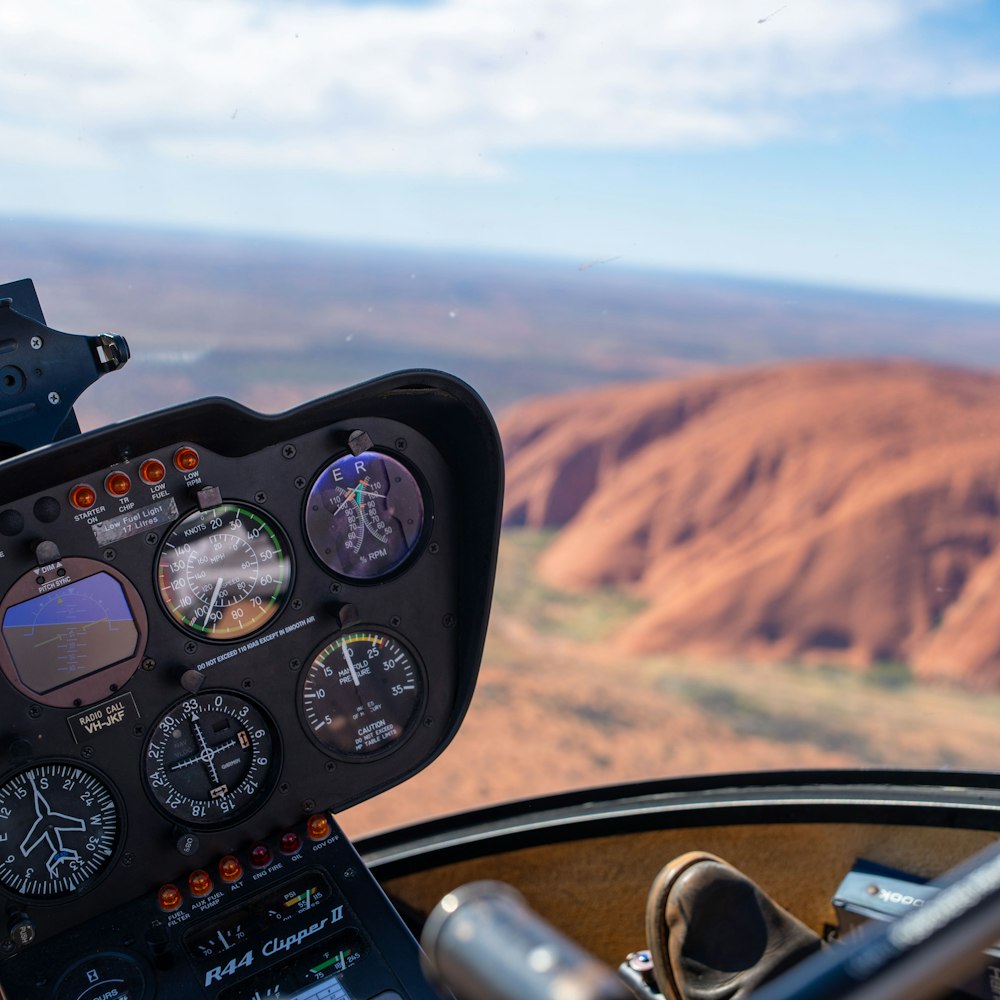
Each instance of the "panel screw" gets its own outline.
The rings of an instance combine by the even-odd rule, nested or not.
[[[261,504],[265,503],[267,499],[266,493],[262,491],[258,491],[254,496],[255,503]]]
[[[329,588],[331,593],[336,594],[340,593],[341,589],[341,585],[336,582],[331,583]]]
[[[407,442],[405,438],[401,437],[396,438],[394,443],[396,450],[401,451],[405,451],[407,447]]]
[[[145,537],[147,544],[151,545],[155,545],[158,539],[156,533],[150,531]]]
[[[289,460],[295,457],[297,453],[297,448],[292,444],[286,444],[282,449],[282,454],[284,458]]]
[[[429,728],[433,725],[433,718],[426,718],[423,723],[424,727]]]
[[[33,719],[37,719],[41,717],[42,712],[41,708],[35,705],[31,705],[28,710],[28,714],[29,718]]]
[[[335,771],[337,766],[335,762],[331,760],[326,763],[326,768],[327,772],[331,772]]]
[[[300,669],[301,665],[301,661],[297,658],[294,658],[289,661],[289,667],[292,671],[296,671]]]
[[[316,807],[314,799],[307,799],[302,802],[301,807],[303,813],[313,813]]]
[[[113,562],[116,558],[117,554],[115,548],[106,548],[103,553],[103,557],[105,561],[109,562]]]
[[[147,671],[152,671],[155,667],[155,660],[149,657],[145,657],[142,661],[141,665],[143,670]]]
[[[185,644],[184,649],[187,654],[194,654],[197,649],[197,644],[193,641],[189,641]]]
[[[305,478],[300,476],[295,478],[294,483],[295,487],[300,490],[304,488],[306,484]]]
[[[136,737],[140,737],[144,734],[144,729],[142,725],[137,725],[133,727],[132,733]]]
[[[431,542],[428,548],[429,554],[437,554],[441,548],[437,542]]]
[[[134,855],[130,852],[126,852],[122,857],[122,864],[127,867],[132,865],[134,862]]]
[[[58,392],[53,391],[48,394],[48,400],[52,405],[56,405],[60,402],[61,398]]]
[[[94,753],[94,749],[91,745],[86,745],[82,747],[80,752],[82,757],[85,759],[89,759],[93,757]]]
[[[36,350],[40,350],[43,346],[43,342],[41,338],[37,336],[33,336],[30,340],[30,345],[32,349]]]
[[[394,628],[399,626],[401,622],[401,618],[398,616],[393,616],[390,620],[390,625]]]
[[[446,613],[442,618],[442,626],[449,629],[454,627],[457,620],[455,615],[451,613]]]
[[[294,599],[291,604],[292,609],[297,611],[302,609],[303,603],[301,599]]]
[[[242,682],[242,688],[246,690],[250,690],[253,686],[253,680],[250,678],[245,678]]]
[[[289,790],[289,786],[287,782],[284,782],[279,785],[279,790],[282,794],[286,794]]]
[[[343,870],[342,875],[343,879],[351,879],[355,878],[356,874],[356,868],[350,867]]]

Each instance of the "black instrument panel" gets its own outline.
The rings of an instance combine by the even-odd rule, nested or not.
[[[40,941],[190,870],[324,810],[339,811],[405,779],[430,762],[452,738],[471,699],[485,632],[499,527],[503,463],[494,423],[480,399],[460,381],[437,372],[401,372],[276,416],[262,416],[225,400],[206,400],[123,423],[7,461],[0,469],[0,891],[9,913],[28,914]]]

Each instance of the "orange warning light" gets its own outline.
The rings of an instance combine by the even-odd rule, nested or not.
[[[323,841],[329,837],[331,831],[329,820],[322,814],[314,814],[307,820],[307,832],[310,840],[317,842]]]
[[[198,467],[200,460],[199,454],[195,449],[188,447],[182,447],[176,451],[173,457],[173,461],[176,468],[183,472],[191,471]]]
[[[219,865],[219,871],[221,879],[224,883],[230,884],[239,881],[243,875],[243,869],[239,860],[234,855],[227,855],[220,860]]]
[[[111,496],[118,497],[123,497],[127,495],[131,488],[131,481],[128,475],[122,472],[113,472],[106,477],[104,485],[106,490]]]
[[[159,889],[157,897],[158,907],[165,912],[172,912],[178,909],[182,903],[182,896],[180,890],[174,884],[166,884]]]
[[[151,459],[142,463],[140,467],[139,474],[143,482],[149,485],[155,485],[161,483],[166,474],[166,469],[163,463],[155,459]]]
[[[197,898],[203,897],[209,895],[213,889],[213,883],[211,878],[206,871],[200,869],[194,871],[190,874],[188,882],[191,895]]]
[[[79,510],[86,510],[92,507],[96,503],[97,497],[96,491],[90,485],[84,484],[78,484],[70,491],[70,501],[73,507]]]

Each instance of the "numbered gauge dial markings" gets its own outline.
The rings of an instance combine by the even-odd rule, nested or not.
[[[30,900],[56,901],[89,888],[107,871],[120,842],[121,822],[118,806],[110,790],[92,771],[69,763],[52,762],[32,765],[7,778],[0,787],[0,888]]]
[[[384,632],[359,631],[340,636],[319,650],[304,673],[299,707],[307,731],[326,750],[346,757],[367,757],[390,751],[409,733],[418,715],[424,694],[422,673],[413,655],[400,640]]]
[[[235,822],[256,809],[264,800],[272,785],[276,771],[274,756],[277,750],[273,727],[261,709],[244,698],[228,693],[201,693],[178,703],[155,724],[144,758],[147,787],[157,805],[175,821],[195,826],[223,826]]]
[[[194,512],[182,519],[168,534],[160,551],[157,570],[158,592],[165,608],[175,622],[194,636],[227,642],[255,632],[269,624],[282,609],[292,583],[292,554],[284,533],[275,522],[249,505],[226,503],[206,510]]]
[[[326,567],[341,576],[355,580],[374,580],[382,578],[400,568],[416,550],[425,527],[425,504],[422,490],[413,473],[399,460],[376,451],[365,451],[358,455],[351,454],[338,459],[325,468],[316,479],[307,498],[305,518],[307,536],[315,554]]]

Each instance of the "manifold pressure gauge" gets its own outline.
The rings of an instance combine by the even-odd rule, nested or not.
[[[409,732],[418,717],[424,694],[422,674],[413,654],[397,639],[381,631],[357,631],[337,637],[316,654],[304,674],[300,703],[300,709],[308,732],[326,750],[346,757],[368,757],[392,750]]]
[[[206,827],[228,825],[254,811],[265,799],[277,770],[273,760],[277,749],[271,724],[260,708],[242,697],[225,692],[199,693],[178,703],[156,722],[146,749],[144,764],[148,788],[156,804],[169,816],[180,823]]]

